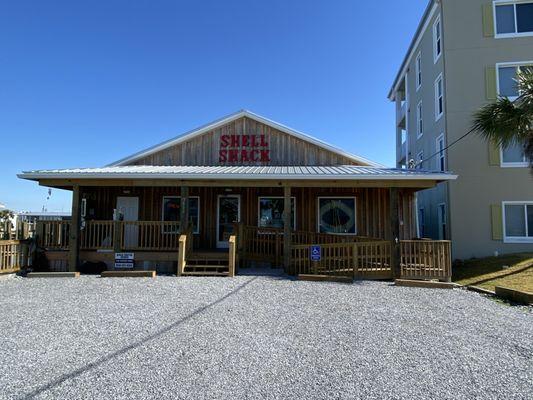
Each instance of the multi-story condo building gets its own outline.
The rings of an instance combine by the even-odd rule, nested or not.
[[[519,145],[503,149],[488,143],[474,132],[462,138],[470,131],[474,112],[487,103],[496,100],[498,96],[517,97],[519,92],[514,79],[518,70],[533,63],[533,0],[431,0],[405,57],[389,94],[389,99],[396,102],[397,166],[403,168],[419,168],[431,170],[449,170],[460,175],[456,181],[442,184],[435,188],[418,194],[417,204],[419,236],[437,239],[452,239],[454,258],[465,258],[533,250],[533,177]]]

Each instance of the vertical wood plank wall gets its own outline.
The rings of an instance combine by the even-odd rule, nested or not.
[[[129,165],[199,165],[204,166],[211,165],[220,165],[219,159],[220,139],[222,135],[264,135],[269,145],[270,155],[270,162],[253,161],[241,162],[224,162],[223,165],[274,165],[278,166],[285,165],[304,165],[308,166],[329,165],[347,165],[358,164],[351,159],[327,150],[316,145],[280,131],[249,118],[244,117],[182,143],[160,151],[140,159],[134,161]],[[238,151],[244,148],[239,146]]]
[[[364,188],[355,189],[327,188],[291,188],[291,195],[296,198],[296,230],[317,232],[317,198],[323,196],[356,197],[357,235],[388,239],[389,203],[388,189]],[[241,196],[241,220],[245,225],[258,226],[258,196],[283,196],[283,188],[228,188],[206,187],[190,187],[189,196],[200,196],[200,234],[195,236],[195,247],[214,248],[216,243],[216,211],[218,195],[228,194]],[[180,187],[83,187],[80,196],[87,199],[87,220],[112,220],[117,196],[139,196],[139,221],[158,221],[162,219],[162,204],[163,196],[180,196]],[[400,189],[400,228],[401,239],[413,239],[416,235],[416,225],[414,205],[414,192],[409,189]]]

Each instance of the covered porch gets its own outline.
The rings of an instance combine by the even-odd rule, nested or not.
[[[40,184],[73,190],[72,221],[42,222],[37,227],[38,244],[44,248],[51,267],[56,270],[74,270],[85,261],[104,261],[111,270],[116,253],[134,253],[136,268],[183,275],[232,275],[249,266],[281,267],[291,275],[307,274],[350,277],[358,279],[390,279],[394,277],[449,280],[451,276],[450,242],[417,239],[415,193],[449,178],[449,174],[441,174],[353,167],[322,167],[316,171],[309,167],[246,167],[247,171],[230,172],[243,167],[202,167],[225,171],[203,172],[204,176],[182,174],[174,179],[154,179],[154,172],[123,178],[112,172],[98,176],[77,173],[60,179],[40,179]],[[320,257],[311,256],[312,246],[319,246]]]

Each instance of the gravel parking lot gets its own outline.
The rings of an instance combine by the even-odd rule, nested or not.
[[[279,276],[239,276],[235,278],[191,278],[159,277],[155,279],[82,277],[78,279],[28,279],[17,277],[0,277],[0,398],[60,398],[64,399],[99,398],[127,399],[164,398],[197,399],[279,398],[444,399],[531,399],[533,392],[533,312],[525,307],[508,307],[467,291],[402,288],[381,282],[345,284],[298,282]]]

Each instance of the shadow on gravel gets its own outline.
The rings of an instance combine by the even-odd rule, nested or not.
[[[232,291],[217,300],[197,309],[179,320],[147,337],[131,344],[121,349],[116,351],[71,372],[63,375],[53,381],[39,387],[33,391],[21,397],[23,399],[30,399],[58,386],[68,380],[76,377],[116,357],[124,354],[149,342],[174,329],[208,309],[221,303],[230,297],[236,294],[257,279],[259,277],[254,277]]]

